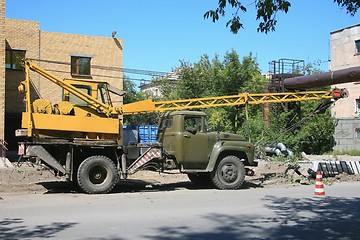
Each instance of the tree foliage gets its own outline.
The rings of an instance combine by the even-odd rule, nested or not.
[[[286,13],[290,10],[291,5],[290,1],[284,0],[255,0],[254,3],[257,14],[255,19],[260,21],[257,31],[267,33],[270,31],[274,31],[277,23],[276,16],[278,12],[282,12]],[[218,5],[216,9],[207,11],[204,15],[204,18],[209,19],[209,18],[214,22],[218,21],[220,17],[225,17],[227,10],[233,11],[232,16],[226,23],[226,27],[230,27],[230,31],[235,34],[242,28],[243,28],[243,24],[241,18],[241,14],[247,13],[247,7],[253,4],[244,5],[242,2],[244,1],[234,0],[219,0]],[[360,0],[333,0],[334,3],[338,4],[339,7],[345,8],[348,14],[354,16],[360,7]]]
[[[137,91],[135,83],[131,81],[128,77],[124,76],[123,85],[123,89],[126,93],[123,100],[124,104],[130,103],[146,99],[144,94]]]
[[[323,153],[331,150],[333,146],[333,135],[334,131],[333,120],[330,115],[329,110],[323,111],[318,115],[313,112],[322,101],[312,101],[293,104],[271,104],[270,110],[269,122],[265,122],[263,118],[263,105],[250,105],[248,108],[248,119],[244,107],[238,107],[209,108],[204,111],[208,114],[208,123],[211,129],[216,130],[238,133],[248,138],[262,149],[266,145],[282,142],[295,152],[302,151],[309,153]],[[163,86],[161,89],[164,99],[180,99],[232,95],[245,92],[254,93],[262,93],[268,81],[261,74],[256,60],[251,53],[241,59],[236,52],[233,50],[226,53],[222,60],[217,54],[212,60],[208,55],[203,55],[197,63],[181,62],[181,66],[177,70],[179,77],[179,81],[175,88],[166,86],[166,81],[159,81],[158,83]],[[306,74],[316,73],[320,71],[317,67],[317,63],[308,63],[301,73]]]
[[[124,104],[131,103],[147,99],[149,97],[146,93],[137,91],[136,89],[137,87],[135,83],[131,81],[128,77],[124,77],[123,89],[127,92],[125,96],[124,97]],[[158,120],[158,114],[154,113],[145,113],[147,114],[126,115],[124,117],[124,125],[130,125],[149,124],[156,124]]]
[[[333,137],[334,133],[334,119],[331,117],[329,108],[323,108],[323,101],[307,101],[298,103],[296,104],[302,106],[299,108],[292,108],[290,105],[290,109],[280,108],[274,110],[274,106],[270,116],[271,122],[271,127],[264,135],[263,144],[274,144],[281,142],[294,151],[299,152],[303,151],[312,154],[320,154],[331,151],[333,147],[334,141]]]
[[[248,118],[246,115],[245,106],[233,107],[211,108],[204,110],[208,115],[208,124],[212,130],[231,132],[240,134],[249,139],[261,149],[265,146],[282,142],[289,148],[296,152],[303,151],[308,153],[319,154],[329,151],[333,148],[334,120],[330,115],[329,109],[320,111],[319,105],[321,101],[306,102],[270,105],[269,122],[265,122],[263,116],[263,105],[248,105]],[[182,61],[176,70],[179,80],[177,85],[173,85],[165,78],[159,78],[153,81],[159,86],[162,95],[161,100],[170,100],[232,95],[246,92],[253,93],[262,93],[268,81],[261,75],[257,61],[251,54],[242,58],[232,49],[221,59],[219,55],[215,55],[212,59],[207,55],[203,55],[197,63],[191,63]],[[155,124],[158,115],[154,114],[126,116],[126,124]],[[135,86],[130,80],[126,80],[124,86],[128,93],[125,98],[125,102],[142,100],[149,97],[135,91]],[[319,72],[316,62],[307,64],[301,73],[310,74]]]
[[[326,100],[322,101],[309,101],[290,103],[285,107],[283,104],[276,104],[272,105],[270,113],[270,128],[264,127],[259,133],[259,127],[253,130],[254,141],[260,143],[260,145],[274,145],[279,142],[283,143],[295,152],[303,151],[312,154],[320,154],[332,151],[334,144],[334,140],[333,136],[335,131],[335,127],[334,125],[335,119],[331,117],[329,105],[333,102]],[[321,72],[318,62],[306,64],[302,74],[309,75]],[[318,90],[329,90],[329,87],[324,87]],[[256,122],[256,117],[251,123]]]
[[[162,93],[165,99],[184,99],[206,97],[217,96],[234,95],[245,92],[255,93],[262,92],[267,81],[262,76],[256,59],[250,54],[240,59],[235,50],[226,53],[222,60],[217,54],[212,60],[208,55],[201,56],[200,61],[193,64],[183,61],[178,69],[179,81],[177,85],[170,90],[165,86],[166,91],[161,87]],[[235,107],[227,107],[225,108],[213,108],[205,110],[209,116],[208,120],[209,124],[212,129],[218,129],[224,131],[236,132],[239,126],[245,122],[245,115],[243,110]],[[261,111],[261,106],[254,106],[249,110],[253,113],[260,109]]]

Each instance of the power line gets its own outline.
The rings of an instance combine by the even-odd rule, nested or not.
[[[153,80],[146,79],[140,78],[131,78],[125,75],[125,76],[122,77],[122,79],[127,79],[133,81],[143,82],[147,82],[149,83],[153,81]],[[97,77],[114,78],[119,78],[117,77],[111,76],[99,74],[93,74],[91,75]],[[68,71],[52,69],[47,69],[49,68],[45,69],[46,70],[52,72],[64,73],[68,73]]]
[[[146,75],[154,77],[160,77],[165,75],[169,73],[165,72],[159,71],[146,70],[129,68],[114,67],[95,65],[91,65],[91,69],[92,68],[103,70],[117,71],[119,72],[135,74],[142,75]],[[29,59],[35,61],[51,63],[56,64],[67,65],[71,66],[71,63],[67,62],[56,61],[52,60],[34,59]]]

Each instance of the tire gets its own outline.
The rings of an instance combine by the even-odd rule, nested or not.
[[[92,156],[85,159],[80,165],[77,172],[77,183],[80,189],[86,193],[91,194],[101,194],[110,192],[116,184],[118,179],[116,167],[114,162],[109,158],[105,156],[98,155],[96,156]]]
[[[205,173],[188,173],[187,175],[190,181],[194,184],[200,186],[208,186],[212,183],[210,175],[211,174],[207,172]]]
[[[238,157],[230,155],[231,156],[226,156],[219,161],[211,174],[211,178],[213,183],[218,189],[227,190],[232,190],[240,188],[244,181],[245,177],[245,168],[243,164]]]

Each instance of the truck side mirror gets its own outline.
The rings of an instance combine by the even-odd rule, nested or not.
[[[220,122],[219,124],[218,122],[216,131],[219,132],[220,132]]]

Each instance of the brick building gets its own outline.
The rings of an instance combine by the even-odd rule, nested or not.
[[[20,82],[24,80],[24,73],[21,63],[21,58],[30,58],[40,66],[56,76],[62,78],[82,78],[106,81],[119,89],[123,89],[123,74],[121,70],[123,63],[123,57],[122,40],[118,38],[112,37],[88,36],[84,35],[42,31],[39,22],[11,19],[5,18],[5,0],[0,0],[0,8],[1,12],[0,25],[0,38],[3,39],[0,51],[2,50],[0,66],[0,139],[4,139],[8,142],[10,151],[16,149],[17,144],[14,135],[15,129],[20,128],[20,120],[21,112],[25,110],[22,96],[18,93],[17,88]],[[62,97],[62,89],[41,77],[36,73],[31,72],[30,77],[40,96],[54,104],[61,101]],[[123,101],[121,97],[116,97],[113,105],[121,105]]]
[[[0,139],[4,139],[5,137],[5,84],[5,0],[0,0]]]
[[[335,130],[335,136],[336,145],[333,150],[360,150],[360,83],[347,83],[335,85],[336,87],[349,89],[349,97],[347,98],[338,100],[332,110],[332,116],[337,119],[337,124]],[[360,66],[360,24],[356,24],[345,28],[334,31],[330,33],[330,40],[331,62],[330,67],[332,71],[348,68]]]

